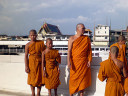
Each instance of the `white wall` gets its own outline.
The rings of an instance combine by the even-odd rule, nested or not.
[[[105,27],[106,26],[101,26],[95,29],[95,35],[97,36],[106,35],[104,36],[109,36],[109,27],[106,27],[106,30]],[[105,34],[105,32],[106,32],[106,33]]]
[[[8,91],[13,92],[20,92],[22,93],[29,94],[31,93],[29,85],[27,85],[27,74],[25,73],[24,62],[24,54],[20,54],[22,55],[0,55],[0,90]],[[86,89],[85,94],[89,96],[103,96],[104,94],[105,86],[106,82],[100,82],[97,77],[99,69],[99,64],[102,60],[106,59],[106,57],[103,59],[100,57],[94,57],[91,65],[92,81],[92,85],[90,87]],[[68,70],[66,65],[67,63],[66,58],[68,57],[63,57],[62,62],[61,66],[60,64],[61,73],[60,78],[61,84],[58,89],[58,92],[59,96],[69,96],[69,78],[69,70]],[[48,93],[46,88],[44,87],[42,87],[41,95],[47,95]],[[77,94],[74,96],[78,96]]]
[[[102,37],[104,36],[100,37],[95,37],[95,41],[109,41],[109,37],[108,36]],[[107,37],[107,39],[104,38]]]

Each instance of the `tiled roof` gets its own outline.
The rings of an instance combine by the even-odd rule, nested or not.
[[[61,33],[59,29],[56,25],[48,24],[49,23],[44,23],[40,30],[39,29],[39,33],[44,29],[46,33],[57,33],[57,35],[61,35]]]

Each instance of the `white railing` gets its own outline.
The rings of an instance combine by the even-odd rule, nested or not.
[[[101,53],[107,52],[108,54],[109,52],[109,47],[92,47],[92,56],[95,57],[99,57]],[[0,53],[24,53],[25,51],[25,49],[0,49]],[[59,50],[60,55],[63,56],[67,56],[67,51],[68,53],[67,49],[68,51],[68,47],[52,47],[55,49]]]

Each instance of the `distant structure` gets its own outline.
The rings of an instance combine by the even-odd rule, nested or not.
[[[56,40],[58,41],[61,40],[59,41],[64,40],[68,40],[71,35],[63,35],[60,31],[58,27],[58,26],[50,24],[49,24],[45,22],[41,27],[38,33],[38,39],[41,40],[46,40],[47,38],[51,38],[51,39],[56,41]],[[92,31],[89,29],[85,29],[85,31],[84,35],[88,35],[91,39],[92,42]]]
[[[86,35],[90,37],[92,43],[93,40],[93,38],[92,31],[90,29],[85,29],[85,31],[84,35]]]
[[[28,41],[29,40],[28,36],[9,36],[2,34],[0,34],[0,41]]]
[[[59,29],[58,26],[50,24],[49,24],[45,22],[41,27],[38,33],[38,39],[41,40],[46,40],[47,38],[51,38],[53,40],[68,40],[68,38],[72,35],[62,35],[62,34]]]
[[[102,25],[98,24],[100,25],[96,26],[94,30],[96,31],[94,31],[93,44],[95,45],[104,46],[108,46],[109,44],[109,26],[105,25]]]
[[[116,42],[118,42],[118,37],[121,35],[125,36],[126,40],[127,43],[128,37],[128,28],[127,26],[126,30],[110,30],[110,35],[109,36],[110,38],[109,43],[110,41],[109,46]]]
[[[61,33],[58,27],[58,26],[50,24],[49,24],[45,22],[41,27],[38,33],[38,34],[42,34],[43,36],[48,35],[61,35]]]

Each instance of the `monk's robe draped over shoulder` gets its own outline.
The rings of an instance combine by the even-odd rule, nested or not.
[[[45,48],[44,43],[43,41],[35,41],[37,42],[33,42],[33,43],[29,45],[29,63],[30,73],[28,73],[28,84],[34,86],[34,87],[41,86],[43,83],[44,85],[44,79],[42,75],[42,69],[41,62],[42,64],[41,60],[42,60],[41,56],[42,52]]]
[[[124,96],[124,92],[123,83],[124,82],[123,79],[122,72],[119,68],[111,59],[108,59],[106,60],[102,62],[101,62],[98,76],[99,80],[104,81],[106,78],[106,83],[105,96]]]
[[[119,49],[118,57],[117,57],[120,61],[124,62],[127,68],[127,72],[128,71],[127,60],[125,56],[126,52],[126,45],[124,44],[123,43],[122,48],[120,48],[118,43],[116,43],[112,45],[111,44],[110,48],[113,46],[117,46]],[[128,93],[128,76],[125,80],[124,87],[126,93]]]
[[[116,44],[112,44],[110,47],[110,49],[113,45],[114,46],[118,47],[119,51],[117,59],[125,63],[126,65],[127,61],[127,60],[125,56],[126,52],[126,45],[124,44],[123,43],[122,48],[120,48],[118,43],[114,43]],[[110,59],[110,56],[109,57]]]
[[[59,75],[58,69],[59,65],[58,63],[61,63],[61,58],[59,54],[58,50],[52,49],[47,53],[45,55],[46,69],[46,74],[45,83],[45,87],[48,89],[56,89],[59,85],[60,84]]]
[[[70,77],[69,84],[69,88],[70,94],[73,94],[77,92],[86,88],[91,85],[91,71],[90,67],[87,67],[88,60],[89,61],[93,60],[92,59],[92,54],[91,45],[90,38],[87,36],[81,36],[79,37],[74,41],[72,46],[71,61]]]

